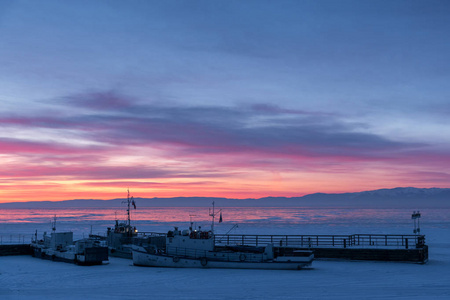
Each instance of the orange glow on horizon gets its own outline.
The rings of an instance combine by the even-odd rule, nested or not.
[[[60,181],[22,181],[15,183],[0,183],[0,203],[13,202],[44,201],[57,201],[77,199],[97,199],[106,200],[126,197],[126,189],[130,188],[131,194],[135,197],[143,198],[200,197],[212,197],[242,199],[248,198],[279,197],[298,197],[314,193],[336,193],[355,192],[385,188],[392,188],[400,186],[398,181],[392,185],[391,176],[387,176],[382,180],[368,180],[380,176],[375,172],[362,176],[358,173],[337,177],[333,174],[311,173],[307,174],[287,173],[270,173],[258,174],[254,173],[243,180],[239,178],[193,179],[188,178],[182,179],[137,180],[91,181],[72,180]],[[430,187],[425,184],[418,182],[414,182],[415,187]],[[403,186],[410,186],[406,181]]]

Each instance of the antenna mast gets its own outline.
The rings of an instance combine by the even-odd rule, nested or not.
[[[189,229],[191,232],[195,230],[194,226],[193,217],[197,216],[193,214],[189,214],[190,220],[190,225]]]
[[[209,210],[209,216],[213,217],[212,218],[212,221],[211,230],[214,235],[214,231],[215,215],[216,215],[222,211],[222,209],[220,209],[216,214],[215,209],[215,203],[213,200],[212,205],[213,205],[212,212],[211,211],[211,207]]]
[[[130,196],[129,189],[128,187],[127,204],[127,214],[128,226],[131,226],[130,211],[130,207],[131,201]]]
[[[421,216],[420,211],[414,211],[412,215],[412,219],[414,220],[414,231],[413,229],[414,234],[418,235],[420,232],[420,218]],[[417,220],[417,227],[416,224],[416,218]]]
[[[54,215],[54,218],[52,224],[52,231],[55,232],[56,230],[56,215]]]

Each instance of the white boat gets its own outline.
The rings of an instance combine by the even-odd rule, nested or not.
[[[109,262],[108,261],[108,249],[106,246],[102,246],[99,240],[90,238],[73,241],[73,232],[55,232],[55,228],[53,225],[53,231],[50,235],[44,234],[41,240],[37,240],[37,232],[35,238],[31,243],[32,255],[36,257],[56,261],[60,261],[73,263],[81,265],[97,265]]]
[[[221,268],[244,269],[300,269],[311,266],[314,256],[312,251],[294,251],[288,255],[282,255],[274,253],[274,249],[272,244],[262,247],[242,247],[242,249],[231,248],[217,248],[214,244],[214,240],[212,232],[192,231],[194,232],[185,231],[181,232],[176,229],[167,233],[166,240],[166,247],[165,251],[158,251],[155,246],[149,245],[148,247],[138,246],[133,246],[132,250],[133,256],[133,264],[137,266],[162,267],[187,268]]]
[[[134,245],[132,248],[133,264],[137,266],[160,267],[187,268],[221,268],[244,269],[276,269],[297,270],[311,266],[314,256],[312,251],[304,250],[278,251],[272,244],[268,244],[264,247],[241,246],[237,245],[233,247],[219,247],[215,246],[214,229],[213,225],[210,231],[200,231],[190,229],[181,231],[177,229],[167,232],[165,248],[162,249],[150,244],[146,246],[138,246]],[[214,209],[212,215],[214,223]]]

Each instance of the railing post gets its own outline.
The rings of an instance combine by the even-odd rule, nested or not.
[[[256,246],[258,246],[258,236],[256,234]]]
[[[343,245],[345,249],[346,247],[346,239],[343,239]]]
[[[406,237],[405,242],[405,248],[408,249],[408,240]]]
[[[244,245],[244,235],[242,235],[242,245]]]
[[[334,236],[332,236],[332,245],[334,248]]]
[[[387,242],[387,235],[385,235],[385,245],[386,247],[388,243]]]
[[[421,236],[417,236],[417,240],[415,240],[416,248],[422,248],[424,246],[425,242],[425,238],[422,234]]]
[[[320,237],[316,236],[316,242],[317,248],[319,245],[319,238]]]

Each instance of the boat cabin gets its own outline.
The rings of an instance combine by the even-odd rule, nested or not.
[[[57,232],[52,232],[50,236],[48,236],[45,231],[44,236],[44,246],[50,248],[58,250],[62,249],[68,246],[73,244],[73,232],[63,232],[55,233]]]

